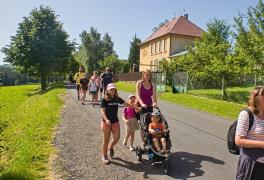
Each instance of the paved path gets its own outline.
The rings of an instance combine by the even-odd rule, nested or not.
[[[153,166],[147,163],[140,163],[136,161],[135,153],[122,146],[122,142],[124,135],[124,125],[121,120],[121,138],[118,144],[115,148],[115,157],[110,165],[103,165],[100,160],[101,133],[100,128],[100,109],[97,107],[94,108],[90,105],[81,105],[80,101],[76,101],[76,91],[67,85],[66,105],[62,115],[63,119],[59,125],[57,134],[55,140],[56,145],[59,150],[63,168],[67,173],[68,179],[181,179],[224,180],[230,180],[234,179],[237,162],[238,157],[228,153],[226,146],[226,136],[227,130],[231,122],[225,119],[214,116],[210,114],[199,111],[193,110],[166,102],[160,101],[158,103],[162,113],[168,121],[172,143],[173,152],[170,160],[170,171],[169,175],[164,175],[161,167],[157,165]],[[140,145],[140,139],[139,132],[137,132],[135,145]],[[121,97],[126,98],[128,94],[123,92],[118,92]],[[143,158],[148,159],[144,155]]]

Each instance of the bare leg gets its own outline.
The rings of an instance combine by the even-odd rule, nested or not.
[[[107,149],[108,151],[107,147],[108,149],[109,139],[110,141],[111,130],[110,129],[106,129],[102,131],[103,138],[102,149],[102,155],[107,156]]]
[[[163,151],[166,152],[167,148],[166,139],[165,138],[161,138],[162,145],[163,147]]]
[[[159,139],[157,138],[153,138],[153,142],[155,147],[156,147],[157,151],[160,151],[161,149],[159,143]]]
[[[130,134],[127,130],[124,138],[123,145],[126,145],[128,141],[128,139],[130,135]]]
[[[118,142],[120,138],[120,128],[116,129],[114,131],[112,130],[113,137],[109,146],[109,149],[113,149],[113,148]]]
[[[134,140],[134,136],[135,132],[130,132],[130,146],[133,146]]]

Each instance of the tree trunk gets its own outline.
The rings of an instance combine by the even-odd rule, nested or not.
[[[40,75],[41,83],[41,90],[45,90],[47,86],[47,79],[46,74],[42,68],[41,71]]]
[[[224,76],[222,74],[222,97],[223,99],[227,99],[227,95],[226,91],[225,80]]]

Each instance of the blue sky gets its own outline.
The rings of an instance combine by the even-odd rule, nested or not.
[[[190,20],[206,31],[206,23],[208,23],[210,19],[216,18],[225,20],[230,24],[234,24],[233,17],[238,15],[238,12],[246,13],[249,6],[256,6],[258,0],[172,0],[88,0],[23,0],[4,0],[0,2],[0,21],[1,25],[0,32],[0,48],[1,48],[10,43],[10,36],[15,35],[16,31],[18,27],[18,23],[22,21],[24,16],[28,16],[30,12],[33,8],[37,8],[41,5],[49,6],[60,16],[59,19],[64,25],[64,29],[68,32],[71,40],[75,39],[78,43],[80,42],[79,35],[83,30],[89,31],[91,26],[97,29],[102,35],[107,32],[111,36],[114,43],[114,48],[121,59],[128,59],[130,41],[135,33],[142,41],[148,37],[152,32],[153,28],[166,19],[171,19],[174,15],[178,16],[188,12],[189,16],[189,20]],[[0,53],[0,64],[3,64],[4,54]]]

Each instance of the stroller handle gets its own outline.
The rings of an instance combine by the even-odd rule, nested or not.
[[[140,107],[146,109],[151,108],[156,109],[160,114],[161,112],[158,106],[148,105],[146,107],[142,107],[142,106]]]

